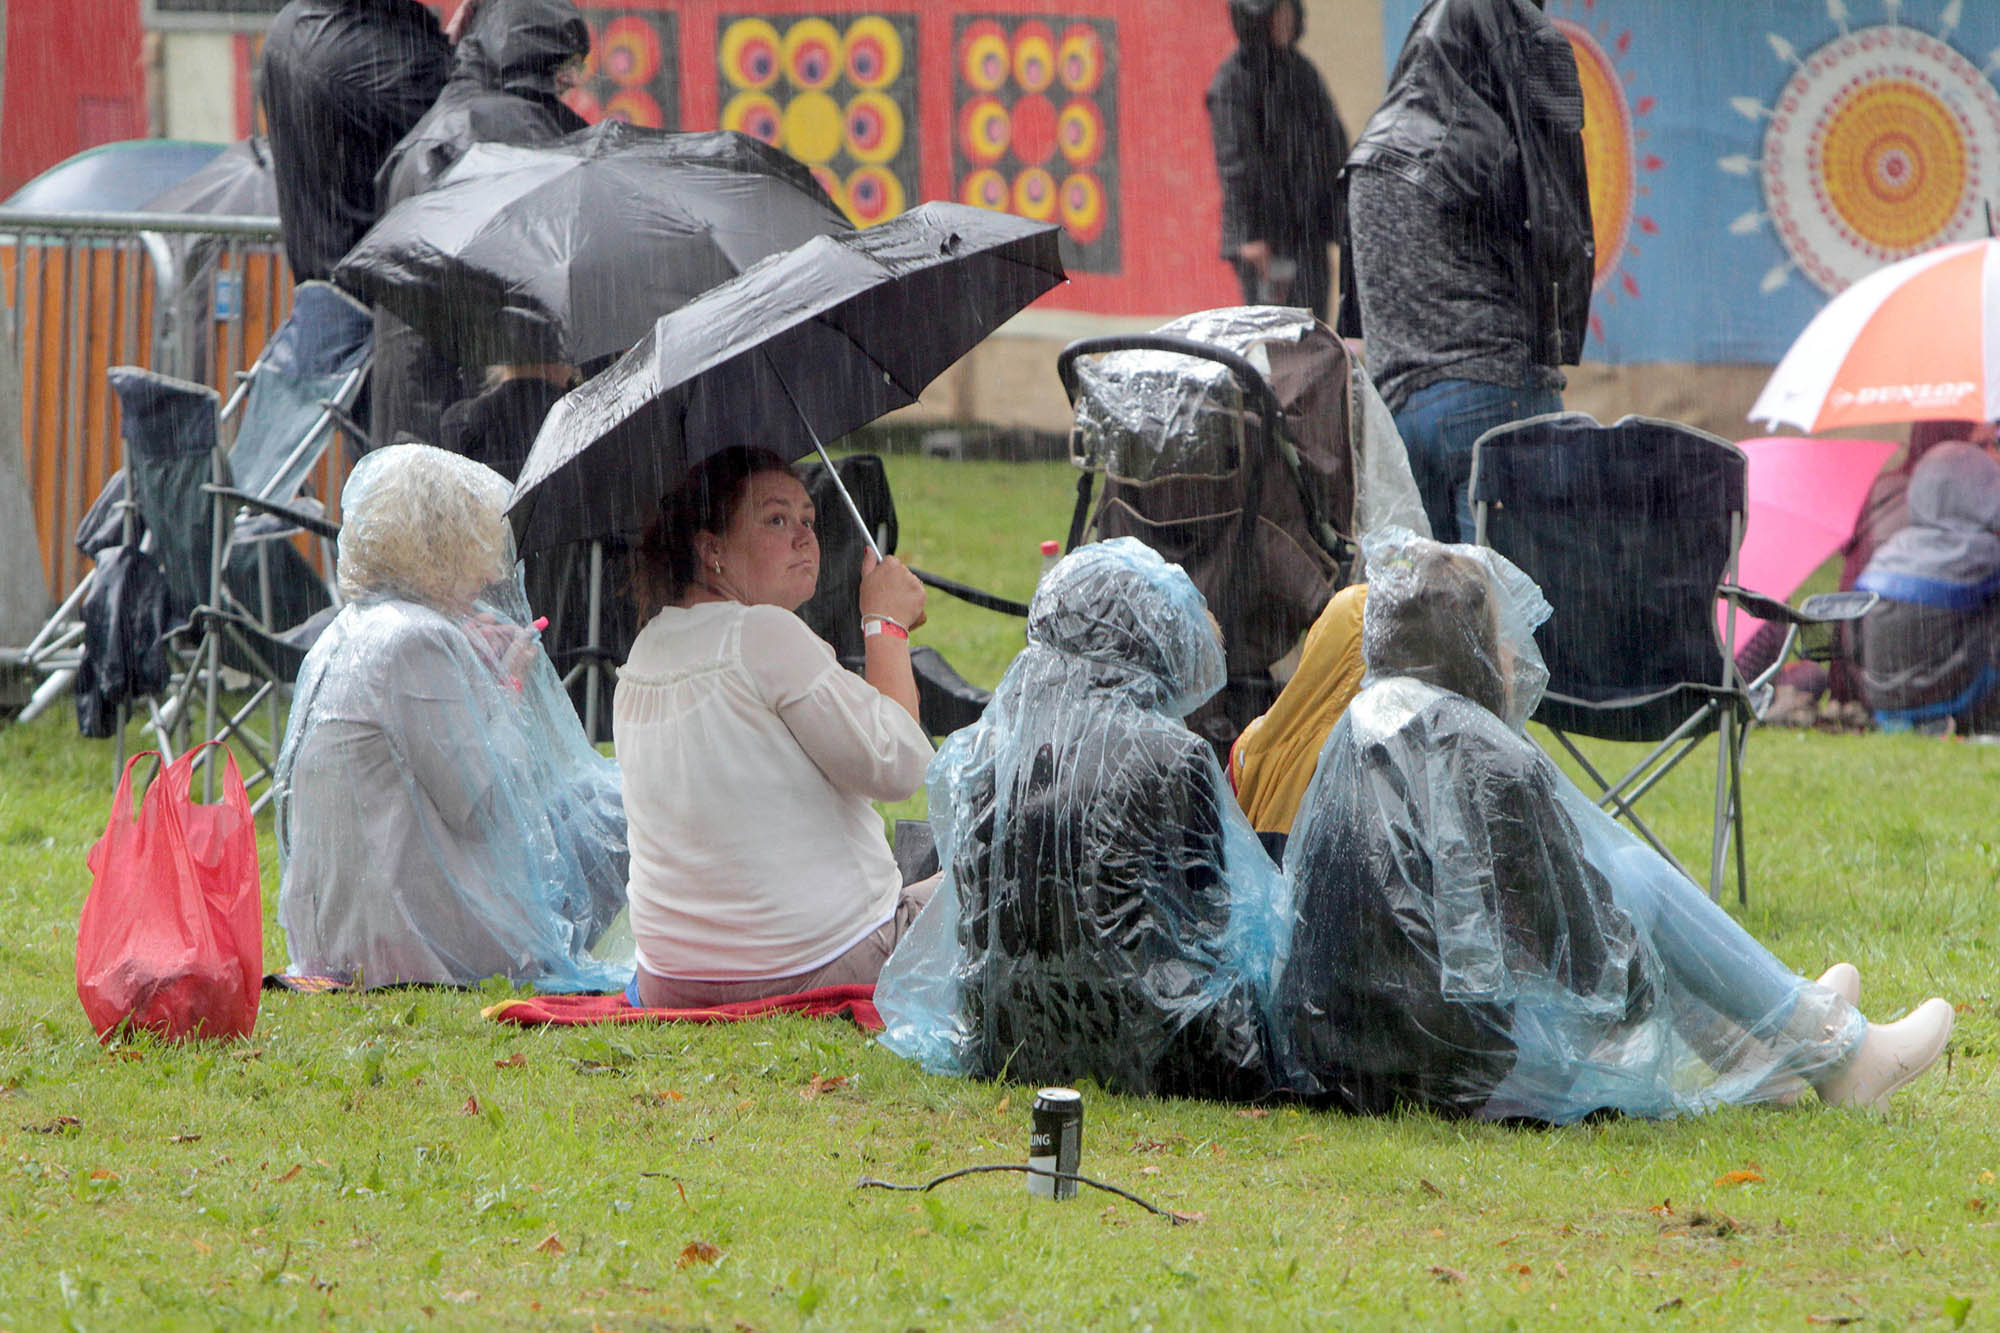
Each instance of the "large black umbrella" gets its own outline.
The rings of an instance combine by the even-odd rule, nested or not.
[[[932,202],[865,231],[817,239],[765,261],[656,322],[650,333],[616,364],[568,394],[550,411],[517,481],[510,510],[521,552],[572,541],[640,535],[663,495],[698,461],[733,444],[759,445],[794,459],[917,398],[923,388],[1009,317],[1064,279],[1055,226],[958,204]]]
[[[549,362],[577,364],[625,351],[642,337],[655,319],[763,258],[818,236],[849,230],[847,221],[804,165],[759,140],[737,133],[671,134],[609,121],[546,145],[519,146],[490,143],[472,147],[434,189],[397,203],[335,268],[334,281],[362,299],[384,307],[423,334],[440,353],[464,365]]]

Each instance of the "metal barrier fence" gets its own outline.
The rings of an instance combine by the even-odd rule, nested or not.
[[[225,399],[290,308],[292,282],[274,218],[128,213],[40,212],[0,208],[0,297],[8,305],[11,342],[2,350],[20,366],[21,440],[50,604],[62,601],[84,575],[88,563],[71,541],[79,521],[122,461],[118,405],[105,376],[108,368],[125,363],[212,385]],[[322,474],[323,488],[338,480]]]

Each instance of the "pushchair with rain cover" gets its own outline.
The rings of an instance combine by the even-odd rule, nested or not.
[[[1272,674],[1332,595],[1354,575],[1362,470],[1351,359],[1345,344],[1304,310],[1243,306],[1186,315],[1149,334],[1087,338],[1069,345],[1057,360],[1059,373],[1075,410],[1071,460],[1083,470],[1068,542],[1134,536],[1186,569],[1219,622],[1228,664],[1228,684],[1186,722],[1224,756],[1239,732],[1273,703],[1281,683]],[[1104,473],[1103,493],[1091,513],[1093,477]]]

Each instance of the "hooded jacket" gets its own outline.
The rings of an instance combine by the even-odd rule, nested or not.
[[[433,13],[415,0],[293,0],[272,20],[261,55],[258,84],[267,122],[279,212],[288,260],[297,281],[329,278],[334,266],[379,216],[375,175],[386,154],[430,107],[446,81],[452,53]]]
[[[590,32],[573,0],[485,0],[455,48],[450,78],[428,111],[391,151],[376,176],[382,210],[432,187],[473,144],[482,142],[543,143],[586,127],[586,121],[560,100],[555,73],[564,65],[589,55]]]
[[[1233,258],[1244,243],[1264,239],[1279,254],[1293,255],[1330,243],[1341,230],[1337,175],[1348,151],[1347,135],[1319,72],[1294,46],[1278,50],[1270,40],[1271,13],[1282,3],[1294,6],[1302,33],[1305,19],[1297,0],[1231,0],[1228,11],[1240,45],[1218,68],[1206,97],[1223,200],[1222,257]]]
[[[587,123],[559,99],[555,72],[589,53],[590,33],[573,0],[484,0],[455,49],[451,78],[432,107],[385,159],[376,178],[382,210],[433,187],[472,146],[480,142],[545,143],[586,127]],[[373,374],[371,436],[377,446],[412,438],[429,443],[441,442],[444,413],[466,390],[459,370],[401,321],[377,309],[376,362]]]
[[[1573,51],[1535,0],[1431,0],[1416,18],[1390,79],[1388,92],[1356,143],[1347,167],[1389,171],[1424,189],[1446,213],[1469,214],[1512,276],[1530,329],[1531,347],[1541,365],[1573,365],[1581,359],[1595,270],[1594,242],[1582,137],[1584,103]],[[1342,335],[1365,336],[1352,274],[1343,273],[1339,320]]]
[[[1135,540],[1126,538],[1079,548],[1045,577],[1030,608],[1028,647],[1010,667],[980,723],[951,736],[930,769],[930,811],[946,879],[878,982],[877,1003],[889,1025],[888,1045],[934,1069],[978,1076],[1064,1082],[1090,1076],[1121,1092],[1255,1099],[1274,1086],[1262,1006],[1276,952],[1283,882],[1227,794],[1213,752],[1179,720],[1224,683],[1222,652],[1199,594],[1184,573]]]

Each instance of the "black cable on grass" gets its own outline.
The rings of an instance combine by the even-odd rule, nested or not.
[[[1054,1171],[1024,1163],[1020,1164],[981,1164],[958,1169],[938,1176],[921,1184],[896,1183],[863,1176],[856,1184],[857,1189],[875,1188],[907,1192],[928,1192],[940,1184],[959,1178],[977,1174],[996,1172],[1016,1172],[1059,1180],[1069,1180],[1118,1196],[1178,1225],[1196,1220],[1188,1215],[1163,1209],[1148,1201],[1119,1187],[1078,1174]]]

